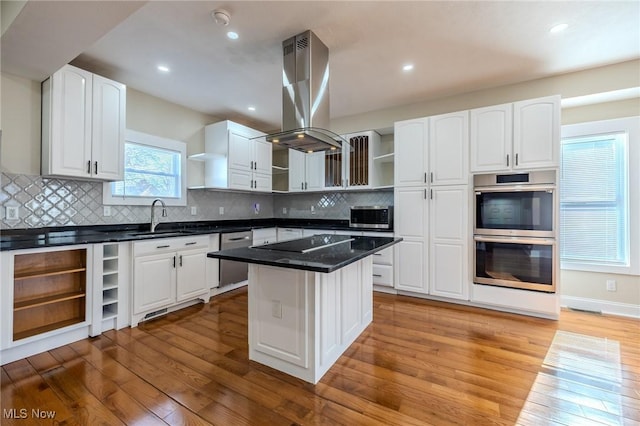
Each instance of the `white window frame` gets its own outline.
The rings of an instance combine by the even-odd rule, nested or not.
[[[561,261],[561,269],[630,275],[640,275],[640,223],[638,219],[640,215],[640,117],[629,117],[624,118],[583,123],[562,126],[561,138],[576,138],[602,134],[623,133],[627,135],[628,186],[629,250],[629,265],[608,265],[579,262]]]
[[[180,153],[180,172],[181,176],[180,189],[181,198],[145,197],[130,197],[113,195],[111,191],[111,182],[105,182],[103,186],[103,204],[108,205],[151,205],[152,201],[157,198],[161,198],[167,206],[187,206],[187,147],[185,142],[178,141],[127,129],[125,135],[125,141],[157,148],[165,149],[175,151]]]

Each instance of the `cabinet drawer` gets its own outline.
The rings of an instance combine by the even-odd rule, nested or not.
[[[388,286],[390,287],[393,286],[392,281],[393,271],[393,267],[389,265],[381,265],[373,264],[373,284],[377,285]]]
[[[179,250],[196,248],[209,246],[209,237],[206,235],[197,235],[199,236],[171,238],[157,238],[150,240],[135,242],[133,245],[134,256],[137,256],[149,254],[170,252]]]
[[[393,247],[389,247],[385,249],[373,254],[373,261],[374,265],[393,265]]]

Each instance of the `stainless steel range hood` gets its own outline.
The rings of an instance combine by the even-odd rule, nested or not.
[[[343,143],[347,143],[343,138],[327,129],[330,120],[329,111],[329,76],[328,49],[314,33],[309,30],[283,41],[282,131],[267,136],[267,141],[289,148],[307,152],[312,152],[341,149]]]

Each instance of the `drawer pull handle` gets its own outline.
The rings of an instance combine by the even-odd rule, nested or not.
[[[382,277],[382,275],[380,274],[373,274],[374,277]]]
[[[198,243],[196,242],[189,242],[185,243],[185,246],[194,245]]]
[[[161,246],[156,246],[157,249],[166,248],[170,247],[170,245],[159,245]]]
[[[382,254],[380,253],[374,253],[374,256],[382,256]]]

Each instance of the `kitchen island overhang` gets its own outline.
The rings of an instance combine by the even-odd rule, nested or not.
[[[340,236],[323,234],[291,241],[291,245],[283,246],[281,242],[259,247],[240,248],[208,253],[208,257],[249,262],[248,294],[249,304],[248,314],[249,358],[255,361],[314,384],[318,382],[326,372],[372,321],[373,309],[372,254],[398,243],[402,240],[386,237]],[[311,247],[311,251],[286,251],[293,246],[301,243]]]

